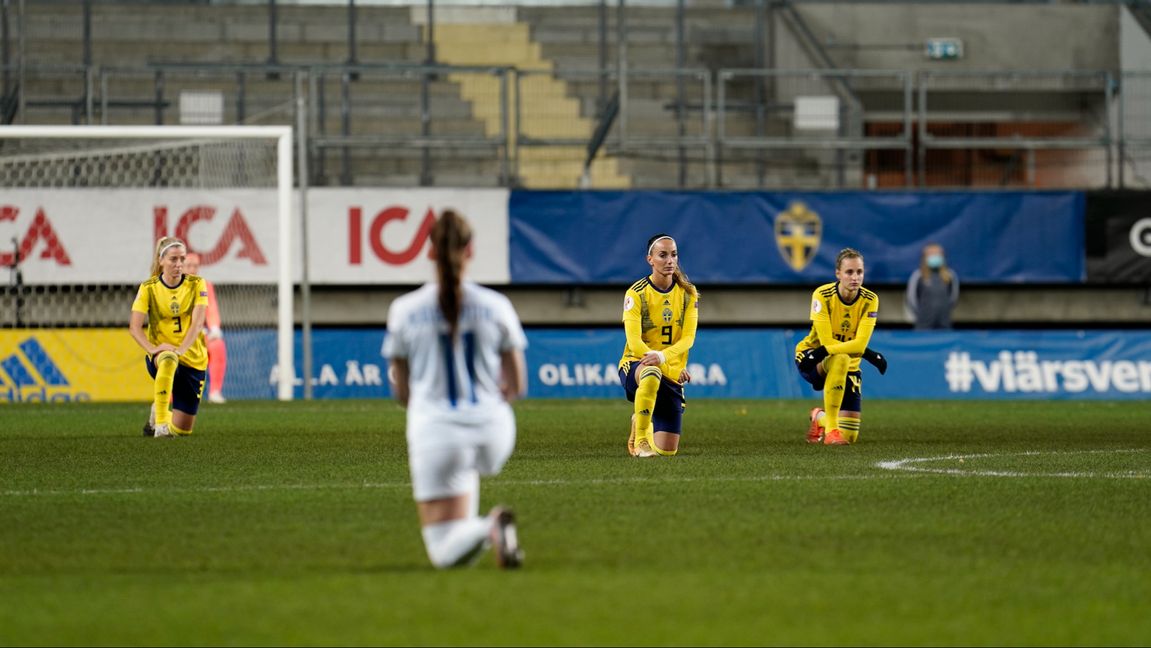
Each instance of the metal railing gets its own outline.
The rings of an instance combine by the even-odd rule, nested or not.
[[[1118,136],[1117,146],[1118,166],[1118,187],[1151,189],[1151,72],[1128,72],[1123,74],[1117,106]]]
[[[328,152],[338,153],[340,184],[352,184],[352,150],[389,148],[398,159],[419,155],[418,185],[427,186],[434,183],[432,167],[480,155],[497,160],[494,174],[499,185],[507,186],[512,180],[508,118],[509,68],[493,67],[400,65],[315,66],[299,72],[308,78],[311,134],[309,141],[315,163],[315,177],[323,183]],[[338,113],[338,128],[333,129],[332,111]],[[377,174],[388,172],[382,167]]]
[[[718,72],[718,105],[717,140],[721,156],[733,151],[754,151],[756,184],[764,186],[767,162],[763,153],[783,151],[806,152],[826,158],[822,166],[832,171],[831,186],[876,186],[862,177],[863,162],[860,154],[868,151],[891,150],[903,152],[905,159],[905,183],[912,182],[912,75],[905,71],[837,70],[765,70],[731,69]],[[871,134],[864,127],[870,113],[885,113],[898,125],[895,131]],[[865,105],[864,95],[873,98],[871,107]]]
[[[301,109],[308,120],[309,173],[313,184],[578,187],[587,146],[594,134],[602,82],[619,92],[619,115],[605,136],[590,187],[664,187],[668,188],[1151,187],[1151,73],[1065,72],[927,72],[856,70],[664,69],[538,71],[512,68],[378,64],[306,66],[169,64],[132,67],[22,66],[18,71],[15,118],[24,124],[186,124],[185,93],[215,92],[223,96],[218,123],[294,124]]]
[[[1113,187],[1115,137],[1113,101],[1117,84],[1109,72],[1014,71],[1010,72],[920,72],[918,83],[919,187],[947,182],[929,175],[938,171],[927,162],[933,151],[961,151],[967,159],[959,169],[966,175],[953,182],[964,186],[1053,187],[1064,186]],[[1017,98],[1029,95],[1028,106],[1021,110]],[[958,124],[958,128],[932,128],[941,124]]]

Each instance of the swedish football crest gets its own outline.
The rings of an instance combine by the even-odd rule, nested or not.
[[[822,234],[822,222],[818,214],[812,211],[803,203],[798,201],[790,204],[787,209],[776,217],[774,230],[777,245],[783,258],[794,271],[801,272],[810,264],[819,248]]]

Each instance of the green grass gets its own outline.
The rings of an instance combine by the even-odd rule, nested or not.
[[[1150,403],[868,402],[860,444],[842,449],[803,444],[807,402],[691,401],[680,457],[634,460],[623,454],[629,405],[622,401],[528,401],[517,405],[520,440],[503,474],[483,482],[482,504],[511,503],[519,514],[528,564],[519,572],[497,571],[489,557],[470,570],[437,573],[427,565],[409,488],[402,411],[389,402],[241,403],[205,407],[193,438],[168,440],[139,437],[145,405],[0,406],[0,645],[513,644],[710,645],[814,644],[1045,645],[1147,645],[1151,638],[1151,409]],[[880,468],[880,461],[942,457],[905,466],[949,472],[909,472]]]

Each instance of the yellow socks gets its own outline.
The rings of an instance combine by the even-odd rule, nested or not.
[[[636,421],[636,443],[645,438],[654,450],[654,444],[652,424],[652,414],[656,401],[656,397],[662,376],[660,368],[656,366],[647,366],[640,369],[637,381],[638,385],[635,397],[634,406]]]
[[[845,416],[839,418],[839,423],[842,437],[850,443],[855,443],[858,438],[861,423],[860,419]]]
[[[846,379],[850,358],[844,354],[836,354],[828,357],[824,365],[827,373],[823,392],[826,417],[822,423],[825,430],[839,429],[839,415],[846,387]]]
[[[178,357],[174,352],[165,351],[158,354],[154,361],[157,370],[154,385],[154,399],[155,421],[156,425],[165,425],[171,422],[170,398],[176,370],[178,363]]]

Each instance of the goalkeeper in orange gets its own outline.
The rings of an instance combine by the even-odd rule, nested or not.
[[[141,284],[132,306],[129,328],[130,335],[146,353],[145,364],[154,381],[152,414],[144,429],[145,436],[165,437],[191,434],[200,402],[208,359],[202,334],[207,304],[207,292],[200,276],[185,273],[187,250],[183,242],[173,237],[163,237],[157,243],[153,254],[150,279]]]
[[[698,320],[698,292],[680,268],[676,241],[666,233],[649,238],[646,260],[651,268],[651,274],[635,283],[626,291],[622,316],[626,337],[626,344],[619,365],[620,380],[630,401],[635,404],[627,446],[630,455],[639,457],[672,456],[678,452],[685,401],[683,385],[690,381],[687,365],[689,352],[694,343]]]
[[[223,390],[227,365],[227,351],[222,331],[219,305],[214,285],[210,280],[202,279],[208,298],[204,331],[206,340],[209,363],[208,368],[209,402],[217,404],[226,403]],[[191,275],[200,275],[199,271],[201,260],[199,253],[189,252],[185,262],[185,271]]]
[[[864,261],[862,253],[846,247],[838,255],[836,261],[836,282],[821,285],[813,292],[810,309],[811,331],[795,346],[795,359],[800,375],[823,395],[823,407],[811,410],[807,442],[829,445],[846,445],[857,441],[860,429],[862,402],[862,375],[859,362],[865,358],[884,374],[888,365],[883,355],[867,348],[878,319],[879,299],[875,293],[863,287]]]

